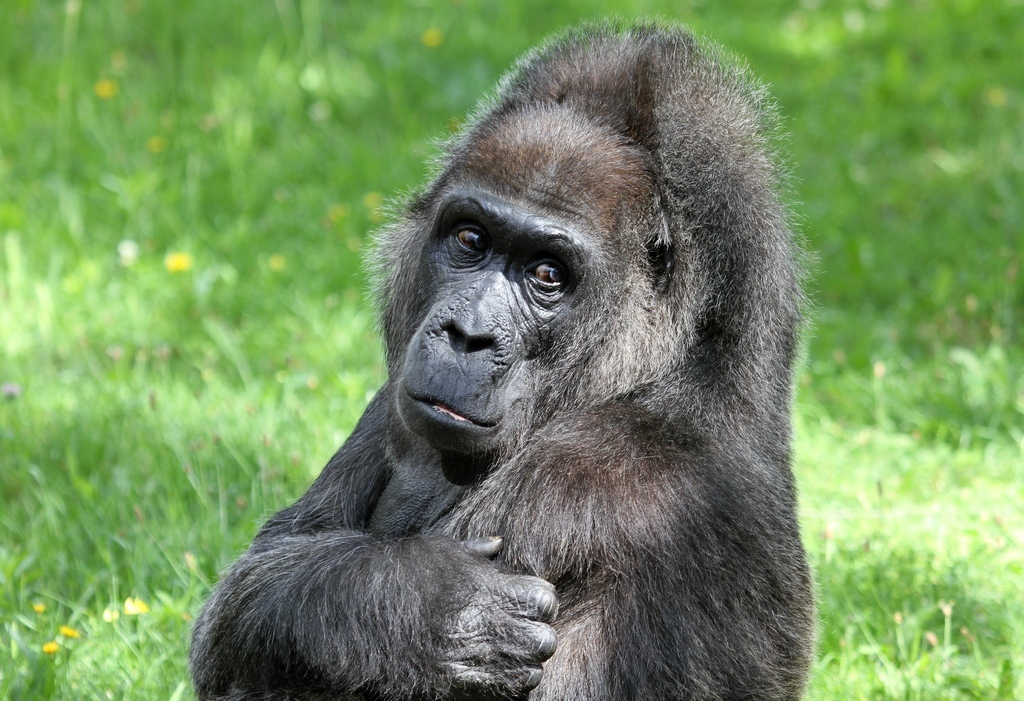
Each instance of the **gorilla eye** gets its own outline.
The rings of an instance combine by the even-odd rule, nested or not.
[[[477,253],[483,253],[487,251],[489,247],[489,241],[485,233],[476,228],[461,228],[456,232],[455,236],[461,246],[470,251]]]
[[[538,283],[540,287],[546,291],[556,291],[562,287],[565,282],[565,273],[561,267],[551,262],[542,262],[535,267],[531,272],[532,278]]]

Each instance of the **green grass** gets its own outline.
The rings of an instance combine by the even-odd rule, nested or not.
[[[821,603],[819,653],[810,699],[1024,699],[1024,239],[1024,103],[1018,58],[1024,42],[1024,6],[1013,0],[733,2],[580,1],[353,3],[300,0],[150,3],[137,0],[9,0],[0,11],[0,381],[7,384],[0,420],[0,698],[191,698],[184,665],[190,621],[222,569],[245,547],[262,518],[299,496],[349,430],[384,373],[359,256],[366,235],[381,219],[381,204],[415,187],[427,174],[435,140],[454,128],[518,53],[564,25],[605,15],[677,17],[741,54],[772,87],[784,113],[794,180],[791,199],[813,256],[809,285],[814,305],[797,405],[797,460],[806,540],[816,569]],[[169,271],[173,254],[187,254],[191,268]],[[145,614],[125,611],[128,597],[147,603]],[[427,29],[440,30],[440,46],[424,44]]]

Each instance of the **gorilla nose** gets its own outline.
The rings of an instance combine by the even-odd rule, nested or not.
[[[490,330],[468,328],[455,320],[442,327],[442,331],[447,335],[448,341],[453,350],[462,354],[470,354],[493,349],[496,343],[495,335]]]

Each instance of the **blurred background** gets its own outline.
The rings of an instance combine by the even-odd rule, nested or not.
[[[361,256],[371,231],[428,176],[438,141],[455,131],[518,55],[564,26],[608,16],[676,19],[741,56],[771,89],[785,118],[782,148],[793,176],[789,199],[808,249],[810,317],[797,393],[796,455],[805,537],[820,583],[820,642],[810,699],[1011,699],[1024,697],[1024,272],[1020,271],[1024,230],[1024,4],[1019,0],[598,0],[355,2],[319,0],[3,0],[0,7],[0,642],[0,698],[189,699],[185,660],[190,622],[218,575],[247,544],[264,518],[300,495],[347,434],[384,375]]]

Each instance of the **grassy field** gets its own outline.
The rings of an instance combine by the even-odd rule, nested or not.
[[[812,255],[808,287],[815,302],[797,401],[797,456],[805,537],[820,583],[820,642],[810,699],[1023,699],[1024,678],[1024,131],[1020,54],[1024,41],[1024,7],[1019,0],[655,1],[450,0],[433,2],[5,0],[0,8],[0,585],[0,699],[189,699],[185,660],[190,622],[219,573],[246,545],[263,517],[299,496],[352,426],[383,374],[359,251],[389,202],[422,181],[437,138],[454,128],[518,53],[564,25],[608,14],[678,18],[737,52],[770,84],[785,116],[795,209]]]

